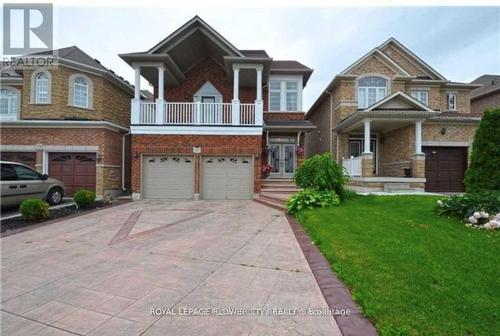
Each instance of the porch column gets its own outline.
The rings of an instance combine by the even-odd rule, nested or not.
[[[261,124],[262,126],[263,118],[263,111],[262,90],[262,67],[258,67],[257,69],[256,67],[256,89],[255,114],[255,124],[260,126]]]
[[[370,148],[370,124],[371,120],[369,119],[365,119],[364,122],[364,149],[363,153],[371,153]]]
[[[131,124],[139,124],[140,122],[140,67],[138,66],[134,66],[135,75],[134,90],[134,98],[132,99],[131,106]]]
[[[240,111],[239,90],[239,68],[233,66],[233,73],[234,71],[233,80],[233,90],[232,111],[232,124],[235,125],[239,125],[240,123]]]
[[[415,154],[422,154],[422,120],[421,122],[420,120],[415,122]]]
[[[163,67],[158,67],[158,96],[156,102],[156,124],[157,124],[161,125],[165,123],[165,109],[164,88],[164,76],[165,68]]]

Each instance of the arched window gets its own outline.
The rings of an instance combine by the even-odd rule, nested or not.
[[[35,103],[40,104],[47,104],[50,102],[49,95],[50,90],[49,85],[49,77],[47,73],[45,72],[41,72],[36,75],[35,80]]]
[[[68,105],[82,108],[93,109],[93,102],[92,104],[93,97],[93,84],[90,78],[85,75],[76,73],[77,74],[72,74],[69,79]]]
[[[18,115],[19,102],[20,94],[18,90],[13,88],[2,88],[0,91],[0,118],[3,120],[16,120]]]
[[[89,84],[87,80],[82,77],[78,77],[74,79],[73,86],[73,105],[79,107],[88,108],[89,106]]]
[[[358,108],[365,108],[372,105],[383,98],[387,95],[387,79],[382,77],[374,76],[368,76],[358,79]]]

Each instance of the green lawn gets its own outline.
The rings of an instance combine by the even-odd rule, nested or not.
[[[457,219],[440,217],[434,211],[437,197],[425,196],[360,196],[336,207],[302,211],[298,216],[299,220],[330,262],[335,271],[350,289],[354,299],[382,335],[500,335],[500,237],[500,233],[475,230],[466,227]]]

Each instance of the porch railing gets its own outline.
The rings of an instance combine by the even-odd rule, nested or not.
[[[349,176],[353,177],[354,176],[361,176],[362,160],[361,156],[357,157],[355,157],[351,156],[351,157],[347,159],[343,159],[342,164],[343,166],[346,170]]]
[[[142,101],[132,100],[132,124],[151,125],[211,125],[215,126],[220,125],[246,125],[262,125],[262,111],[258,111],[256,104],[250,103],[212,103],[190,102],[176,102]],[[260,119],[257,113],[260,112]]]

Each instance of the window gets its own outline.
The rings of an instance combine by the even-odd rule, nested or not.
[[[297,79],[283,79],[279,80],[275,79],[269,81],[269,111],[296,111],[300,110],[301,86],[301,82]]]
[[[269,82],[269,110],[272,111],[280,111],[281,109],[281,83],[282,82],[273,80]]]
[[[448,110],[454,111],[457,109],[456,102],[457,97],[456,93],[448,93],[447,96],[447,104]]]
[[[0,117],[3,119],[17,119],[18,110],[19,102],[19,91],[15,89],[0,89]]]
[[[35,78],[35,103],[40,104],[48,104],[49,102],[49,77],[47,73],[45,72],[40,72],[42,73],[37,74]]]
[[[74,79],[73,84],[73,105],[79,107],[88,108],[89,106],[89,84],[87,80],[81,77],[78,77]]]
[[[9,164],[1,164],[1,181],[13,181],[17,180],[17,176],[13,167]]]
[[[386,96],[387,90],[387,80],[381,77],[373,76],[367,76],[359,79],[358,84],[358,108],[365,108],[372,105]]]
[[[428,105],[428,91],[424,90],[413,90],[411,91],[410,92],[411,96],[416,99],[422,103],[426,105]]]
[[[18,165],[12,165],[17,175],[17,179],[20,180],[39,180],[41,179],[40,174],[33,170],[24,166]]]

